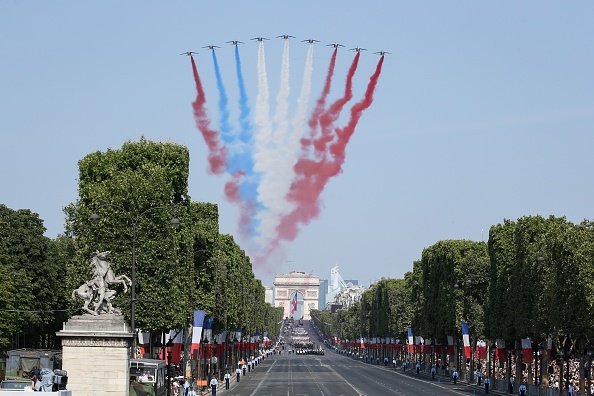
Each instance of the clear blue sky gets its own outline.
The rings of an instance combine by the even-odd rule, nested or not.
[[[255,101],[257,45],[248,39],[257,36],[271,37],[265,46],[271,98],[278,92],[282,41],[273,37],[286,33],[298,37],[291,44],[291,96],[297,97],[308,45],[299,41],[311,37],[322,41],[315,48],[311,102],[319,95],[332,50],[324,45],[337,41],[349,48],[358,46],[370,49],[363,55],[354,84],[355,98],[359,98],[379,58],[371,52],[389,50],[371,108],[364,114],[349,145],[343,174],[331,180],[323,194],[324,211],[285,248],[285,257],[278,259],[276,272],[305,271],[329,278],[331,267],[337,264],[344,279],[359,279],[363,285],[382,277],[402,277],[421,256],[422,249],[444,239],[487,240],[489,226],[526,215],[565,216],[573,222],[594,218],[592,171],[594,160],[594,2],[582,0],[567,2],[519,1],[278,1],[98,1],[0,1],[0,202],[14,209],[27,208],[40,214],[51,238],[63,231],[63,207],[77,199],[77,161],[92,151],[119,148],[125,141],[142,136],[184,144],[191,152],[190,193],[193,200],[219,203],[221,232],[237,235],[238,209],[224,200],[223,186],[227,179],[206,173],[206,146],[194,123],[191,105],[195,95],[189,59],[178,54],[190,50],[201,52],[196,59],[215,121],[217,96],[211,54],[200,47],[211,44],[223,46],[217,53],[231,101],[235,102],[233,48],[223,42],[240,39],[244,75],[251,104]],[[335,98],[354,53],[340,51],[332,94]],[[272,276],[256,271],[256,275],[270,285]]]

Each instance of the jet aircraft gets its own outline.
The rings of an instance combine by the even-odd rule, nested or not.
[[[336,43],[332,43],[334,44],[329,44],[326,46],[332,46],[334,48],[344,47],[343,45]]]
[[[261,37],[258,37],[250,39],[252,40],[256,40],[260,42],[263,42],[263,40],[270,40],[267,38]]]
[[[295,38],[294,36],[288,35],[280,35],[276,37],[278,38],[282,38],[286,40],[290,38]]]
[[[314,44],[315,42],[319,42],[319,40],[312,39],[308,39],[306,40],[302,40],[302,42],[307,42],[311,44]]]
[[[243,44],[243,42],[236,40],[231,40],[233,41],[228,41],[225,43],[229,43],[229,44],[237,46],[239,44]]]
[[[364,48],[356,47],[349,50],[359,52],[367,50]]]
[[[384,56],[386,54],[391,54],[390,52],[384,51],[377,51],[379,52],[374,52],[374,54],[379,54],[380,56]]]
[[[217,48],[221,48],[215,45],[208,45],[203,47],[204,48],[208,48],[206,49],[213,50],[213,51]]]
[[[181,55],[192,56],[194,54],[198,54],[198,52],[188,51],[180,54]]]

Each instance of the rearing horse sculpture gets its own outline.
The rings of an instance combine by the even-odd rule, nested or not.
[[[132,284],[130,279],[124,275],[115,276],[110,263],[106,260],[110,253],[110,251],[100,252],[96,251],[92,254],[91,261],[91,267],[95,267],[97,272],[102,275],[104,280],[107,285],[113,285],[122,284],[124,288],[124,292],[127,292],[128,286]]]

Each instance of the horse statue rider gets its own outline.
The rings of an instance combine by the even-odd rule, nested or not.
[[[114,308],[111,302],[116,295],[116,291],[111,289],[107,286],[122,284],[124,288],[124,292],[127,292],[128,285],[132,285],[130,279],[124,275],[115,276],[110,263],[106,260],[110,253],[109,251],[103,252],[95,251],[91,256],[90,268],[93,274],[93,278],[83,284],[72,292],[72,298],[76,300],[76,295],[84,301],[83,310],[94,315],[99,315],[105,313],[120,313],[120,311]],[[90,302],[94,302],[94,310],[89,309]]]

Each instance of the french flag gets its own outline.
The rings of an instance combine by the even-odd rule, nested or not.
[[[169,339],[173,338],[173,348],[171,358],[171,362],[175,364],[179,364],[181,360],[182,347],[183,335],[183,330],[170,330]]]
[[[408,328],[408,337],[409,349],[409,353],[414,353],[414,338],[412,330],[412,328]]]
[[[552,348],[552,337],[550,334],[547,339],[547,358],[549,362],[551,360]]]
[[[486,359],[487,353],[486,343],[482,340],[480,340],[477,342],[476,351],[476,356],[480,359]]]
[[[469,334],[468,324],[467,322],[463,322],[461,323],[464,349],[466,359],[470,359],[471,355],[470,345]]]
[[[531,364],[533,361],[532,351],[532,347],[530,338],[526,338],[521,340],[522,346],[523,355],[523,359],[524,363],[529,364]]]
[[[202,331],[204,322],[205,314],[205,310],[195,310],[194,313],[193,327],[192,336],[192,342],[190,352],[190,356],[195,356],[195,354],[199,349],[201,341]]]
[[[455,355],[454,346],[453,336],[447,336],[448,345],[447,348],[447,354],[451,356]]]
[[[500,364],[501,363],[505,363],[507,360],[507,351],[505,343],[506,342],[502,339],[498,339],[497,338],[496,343],[497,352]]]
[[[364,349],[365,347],[365,345],[364,340],[362,334],[360,337],[360,348]]]
[[[140,358],[144,358],[146,353],[148,353],[147,348],[148,350],[148,346],[150,343],[150,336],[151,336],[150,332],[144,332],[138,331],[137,336],[138,334],[138,342],[140,350]]]

